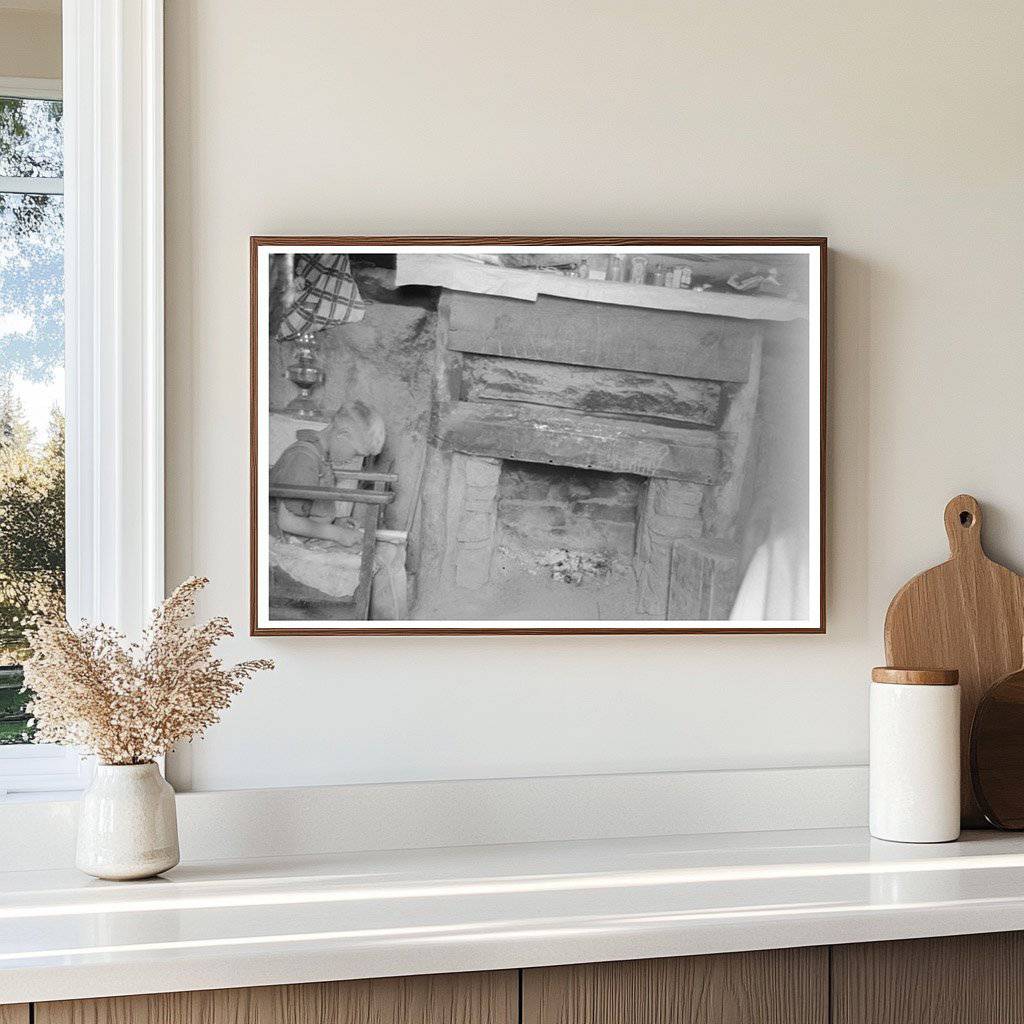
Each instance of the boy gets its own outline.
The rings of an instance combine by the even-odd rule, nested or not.
[[[270,485],[336,487],[336,482],[331,463],[344,464],[360,456],[379,455],[385,442],[386,432],[382,416],[361,401],[356,401],[349,407],[340,407],[324,430],[299,429],[295,440],[281,455],[270,471]],[[362,541],[362,531],[349,519],[337,519],[335,500],[279,499],[277,505],[277,524],[283,533],[333,541],[344,547],[354,547]]]

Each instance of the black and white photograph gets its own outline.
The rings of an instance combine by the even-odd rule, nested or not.
[[[822,429],[824,410],[824,240],[510,239],[252,239],[252,633],[351,632],[578,632],[823,631]]]

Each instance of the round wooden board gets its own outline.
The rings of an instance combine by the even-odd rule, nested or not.
[[[971,778],[975,798],[988,821],[1001,829],[1024,830],[1024,668],[995,683],[979,702],[972,727],[969,753]]]

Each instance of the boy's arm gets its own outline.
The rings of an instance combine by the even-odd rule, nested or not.
[[[361,540],[361,531],[353,526],[339,524],[296,514],[287,508],[286,502],[280,502],[278,508],[278,524],[283,532],[316,539],[330,540],[347,547],[356,546]]]

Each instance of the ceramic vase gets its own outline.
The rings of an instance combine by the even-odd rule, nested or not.
[[[120,880],[148,878],[170,869],[180,861],[174,791],[161,774],[157,765],[151,762],[138,765],[97,765],[93,781],[81,798],[76,863],[79,869],[98,878]]]

